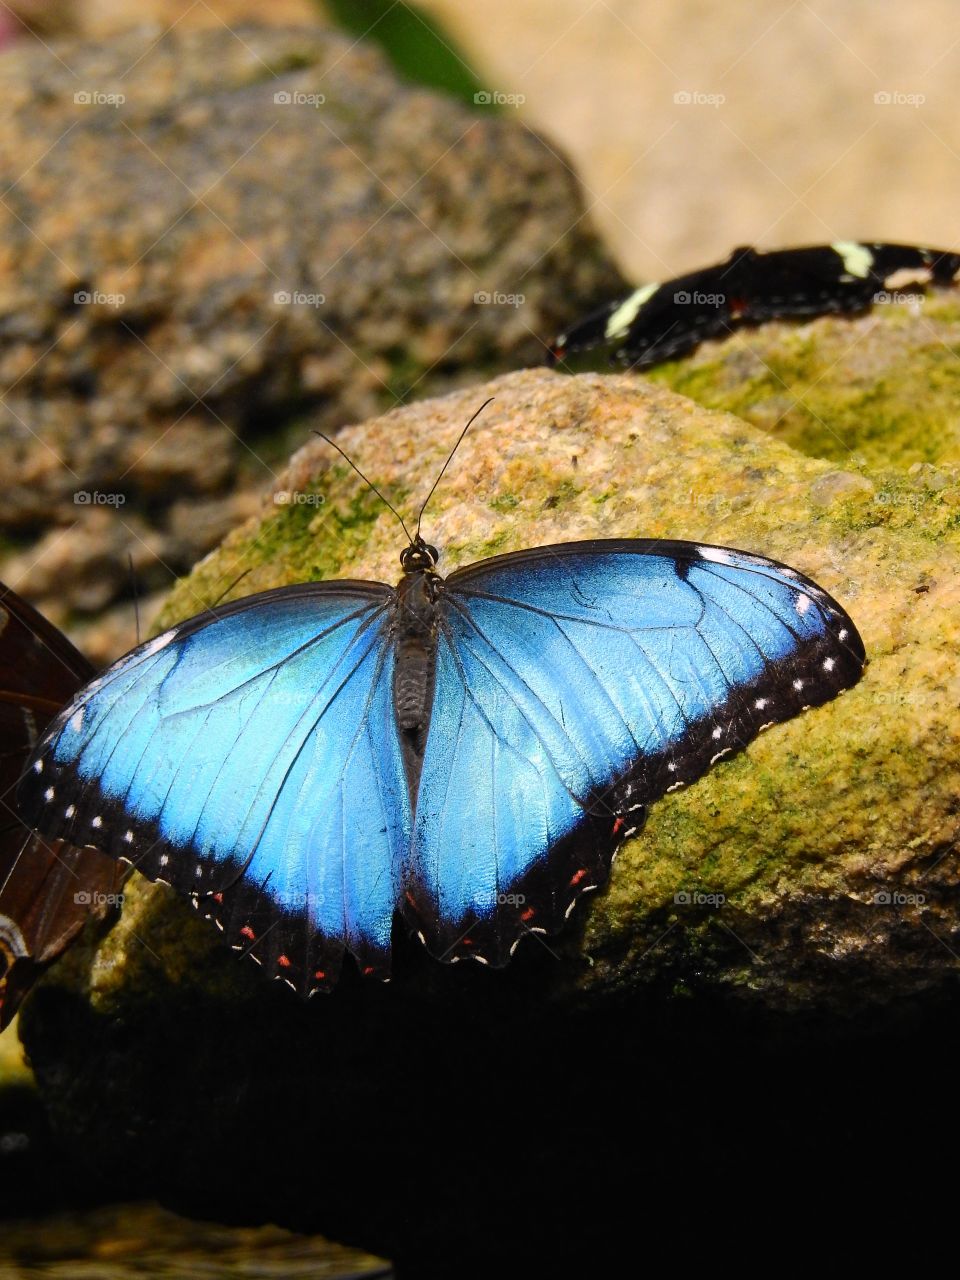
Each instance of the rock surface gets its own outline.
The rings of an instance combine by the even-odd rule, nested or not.
[[[134,32],[103,41],[26,45],[0,58],[0,87],[6,107],[0,162],[7,179],[0,209],[0,472],[17,480],[0,497],[0,574],[62,622],[123,589],[126,555],[114,555],[118,542],[151,564],[143,585],[156,590],[190,567],[240,516],[244,493],[269,486],[280,462],[311,426],[328,430],[391,406],[410,392],[443,389],[477,374],[536,362],[557,324],[623,282],[585,223],[577,181],[555,151],[514,119],[483,114],[400,81],[373,49],[322,28],[224,27]],[[15,576],[2,552],[19,549],[32,564],[40,535],[52,528],[63,549],[84,548],[48,593],[40,568]],[[99,562],[113,557],[114,571],[104,576]]]
[[[801,452],[847,465],[899,469],[889,475],[892,484],[908,493],[939,492],[951,488],[950,469],[960,466],[960,297],[956,290],[936,290],[927,295],[914,291],[888,292],[889,301],[856,318],[826,317],[800,324],[782,322],[740,331],[727,340],[704,343],[691,357],[653,369],[649,376],[711,408],[726,410],[766,429]]]
[[[443,550],[441,569],[537,543],[598,536],[678,536],[758,550],[807,572],[849,608],[871,659],[862,683],[835,702],[772,730],[689,789],[656,803],[643,832],[623,849],[608,889],[580,909],[560,938],[526,942],[505,972],[438,965],[399,932],[392,985],[366,984],[351,971],[334,994],[303,1005],[232,957],[184,903],[134,877],[120,922],[94,951],[75,951],[49,974],[22,1015],[27,1045],[58,1128],[138,1189],[157,1190],[198,1212],[252,1213],[347,1240],[443,1274],[453,1252],[468,1272],[520,1247],[560,1251],[580,1228],[555,1234],[556,1203],[574,1184],[583,1215],[603,1214],[610,1173],[648,1141],[652,1110],[663,1095],[682,1107],[701,1089],[704,1054],[731,1115],[715,1122],[728,1137],[741,1111],[758,1107],[769,1127],[771,1099],[757,1081],[769,1042],[743,1071],[715,1059],[711,1038],[781,1028],[794,1063],[807,1061],[795,1038],[810,1027],[907,1016],[957,991],[960,716],[958,475],[937,489],[918,490],[908,476],[807,457],[754,427],[636,378],[526,371],[345,429],[340,442],[404,511],[415,510],[467,416],[490,393],[497,398],[468,435],[429,510],[424,530]],[[317,440],[297,452],[280,483],[317,501],[271,505],[229,537],[174,593],[162,622],[193,614],[245,570],[241,594],[311,577],[397,577],[401,536],[378,500]],[[317,1152],[317,1182],[289,1176],[307,1148]],[[490,1226],[488,1190],[493,1176],[509,1223]],[[617,1123],[587,1123],[583,1113],[606,1102]],[[405,1170],[382,1179],[376,1171],[383,1158]],[[877,499],[904,491],[922,496],[908,504]]]

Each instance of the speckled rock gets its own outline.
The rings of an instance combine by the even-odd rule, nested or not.
[[[571,313],[622,281],[585,222],[577,181],[553,149],[514,119],[483,114],[399,80],[375,50],[321,27],[286,29],[216,24],[211,28],[132,31],[104,41],[25,45],[0,58],[0,92],[6,105],[0,164],[6,177],[0,224],[0,473],[17,480],[0,494],[0,535],[31,554],[42,530],[79,527],[93,540],[95,507],[113,515],[116,536],[101,540],[102,559],[121,541],[136,553],[140,518],[155,532],[147,588],[159,588],[209,550],[237,518],[237,493],[262,488],[310,425],[330,429],[390,407],[409,393],[441,389],[475,375],[540,361],[544,339]],[[10,572],[0,544],[0,575],[58,616],[88,609],[91,578],[81,570],[60,574],[55,593]],[[221,518],[179,519],[170,504],[223,502]],[[124,575],[124,554],[116,572],[95,580],[100,593]]]
[[[138,1187],[155,1188],[200,1212],[231,1206],[357,1241],[388,1256],[446,1259],[469,1238],[471,1261],[488,1260],[517,1238],[543,1240],[573,1147],[584,1186],[604,1186],[621,1143],[642,1143],[652,1097],[687,1080],[707,1049],[696,1036],[761,1016],[768,1025],[914,1010],[957,989],[960,715],[958,474],[943,468],[936,490],[896,471],[857,470],[857,484],[835,483],[836,464],[804,456],[755,427],[632,377],[526,371],[345,429],[341,442],[404,511],[414,511],[466,417],[490,393],[497,398],[468,435],[430,508],[424,530],[443,550],[442,569],[527,545],[594,536],[674,536],[744,547],[784,560],[813,576],[848,608],[862,632],[871,662],[861,683],[837,701],[772,730],[689,789],[656,803],[644,831],[624,848],[607,890],[582,907],[560,938],[526,942],[504,972],[438,965],[398,930],[393,983],[382,987],[348,973],[335,993],[305,1005],[234,958],[184,903],[134,877],[120,922],[93,952],[76,951],[46,978],[22,1016],[32,1058],[59,1127]],[[279,480],[285,490],[317,499],[265,506],[176,590],[158,626],[194,613],[245,569],[242,594],[306,578],[345,575],[395,580],[402,537],[379,501],[318,440],[301,449]],[[306,1144],[338,1169],[321,1194],[288,1178],[248,1179],[245,1168],[287,1170]],[[477,1242],[492,1175],[506,1204],[533,1215]],[[615,1123],[568,1131],[607,1094],[612,1063],[622,1064]],[[357,1134],[381,1148],[402,1151],[407,1174],[383,1187]],[[661,1056],[650,1047],[667,1019],[682,1029]],[[199,1130],[222,1135],[208,1153],[193,1142]],[[727,1072],[727,1099],[746,1096]]]

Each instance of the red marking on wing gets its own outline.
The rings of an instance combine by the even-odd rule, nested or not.
[[[246,925],[241,928],[240,932],[241,936],[245,937],[252,941],[257,937],[251,926]]]
[[[362,971],[363,976],[367,976],[371,975],[375,972],[375,968],[372,966],[365,966]]]
[[[277,962],[280,967],[285,968],[291,967],[291,961],[285,954],[281,954],[278,958]]]
[[[219,904],[223,904],[223,896],[222,892],[217,892],[212,895],[214,901]]]
[[[587,872],[586,868],[582,868],[573,875],[569,882],[569,887],[574,887],[586,876]],[[615,835],[617,831],[617,827],[615,823],[614,831]],[[622,823],[622,818],[617,821]]]
[[[318,980],[324,980],[326,976],[325,971],[319,970],[315,972],[314,977]]]
[[[525,922],[532,918],[535,914],[535,910],[533,907],[529,907],[521,913],[521,920]]]
[[[622,815],[618,815],[615,820],[613,826],[612,835],[617,836],[625,824],[625,819]],[[579,873],[577,874],[580,875],[585,874],[585,872]]]

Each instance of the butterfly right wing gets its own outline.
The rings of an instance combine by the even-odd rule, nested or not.
[[[303,993],[334,985],[346,949],[366,972],[386,975],[400,859],[410,829],[410,803],[393,711],[392,591],[381,583],[307,583],[250,597],[202,615],[139,647],[81,690],[45,733],[19,792],[24,815],[47,837],[95,844],[146,874],[196,898],[234,943]]]

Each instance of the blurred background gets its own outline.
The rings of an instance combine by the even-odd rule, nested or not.
[[[310,23],[322,16],[390,49],[407,74],[471,94],[475,86],[502,97],[502,105],[554,141],[572,163],[586,191],[589,213],[628,275],[639,280],[673,274],[717,259],[742,242],[771,247],[844,238],[899,239],[955,247],[960,143],[954,93],[960,64],[960,14],[950,0],[927,0],[911,6],[855,0],[839,6],[819,0],[770,0],[748,6],[677,0],[668,5],[642,0],[479,0],[471,4],[433,0],[410,6],[385,0],[271,0],[78,0],[66,4],[34,0],[5,6],[9,40],[19,19],[43,39],[61,31],[103,36],[137,24],[192,26],[251,22]]]

